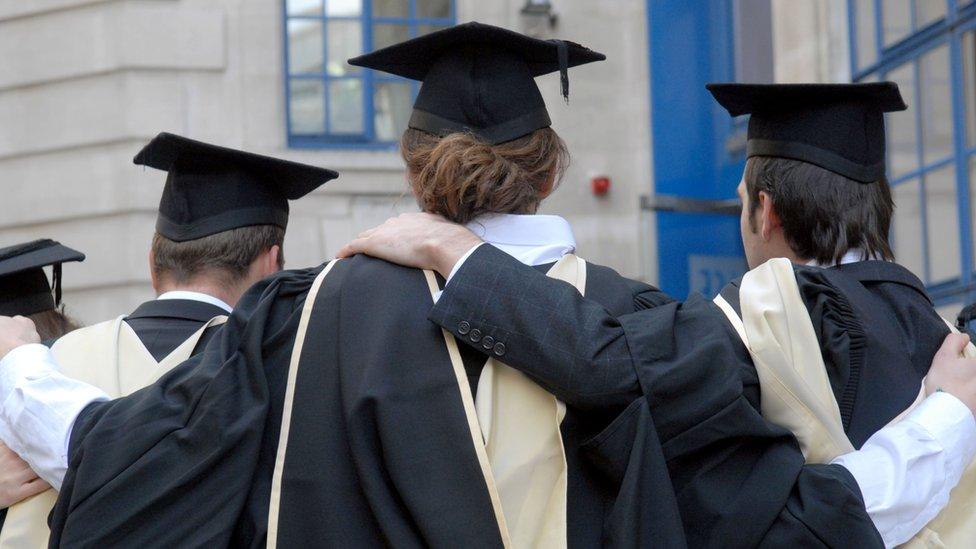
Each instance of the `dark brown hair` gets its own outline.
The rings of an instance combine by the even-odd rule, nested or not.
[[[764,191],[770,195],[773,206],[781,221],[785,236],[792,249],[799,257],[823,264],[838,264],[845,254],[852,249],[862,249],[866,254],[862,259],[874,258],[890,260],[894,258],[888,239],[890,225],[894,207],[890,189],[886,179],[864,184],[809,163],[789,159],[769,157],[751,157],[747,163],[744,178],[750,204],[749,218],[752,230],[756,231],[755,213],[759,205],[759,192]]]
[[[51,309],[28,315],[26,316],[35,323],[35,328],[42,341],[55,340],[68,333],[79,328],[79,324],[65,314],[62,305],[57,309]]]
[[[252,264],[260,254],[274,246],[283,247],[284,229],[271,225],[261,225],[233,229],[198,239],[182,242],[175,242],[157,233],[153,236],[152,247],[154,260],[153,269],[157,278],[168,278],[177,284],[184,284],[201,275],[213,276],[226,287],[234,286],[246,277]],[[284,260],[283,250],[278,259],[278,267],[282,269]]]
[[[465,223],[483,213],[533,213],[538,208],[541,192],[557,184],[569,163],[569,154],[564,142],[552,128],[543,128],[516,140],[496,145],[488,144],[470,133],[454,133],[441,138],[416,129],[408,129],[402,136],[400,150],[407,167],[411,187],[421,209],[426,212],[439,214],[457,223]]]

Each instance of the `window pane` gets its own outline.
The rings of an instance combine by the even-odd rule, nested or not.
[[[951,79],[949,69],[949,53],[948,46],[944,45],[924,55],[920,60],[920,91],[922,95],[919,105],[922,116],[923,162],[928,164],[951,155],[953,150],[953,126],[951,88]]]
[[[886,116],[886,121],[888,133],[888,153],[891,169],[890,175],[892,179],[918,168],[917,140],[915,111],[917,107],[914,92],[914,63],[908,63],[887,75],[887,79],[891,80],[897,83],[904,99],[909,106],[909,111],[891,113]]]
[[[904,38],[910,34],[911,30],[911,0],[882,0],[883,30],[884,43],[886,47]]]
[[[967,138],[967,143],[972,147],[976,142],[976,42],[973,31],[964,35],[962,39],[962,58],[964,78],[964,101]]]
[[[328,41],[328,65],[327,70],[329,75],[338,76],[349,74],[355,74],[360,72],[359,68],[347,64],[347,60],[362,53],[362,22],[353,20],[331,20],[327,22],[326,33]]]
[[[416,16],[423,18],[448,18],[451,14],[451,0],[416,0]]]
[[[976,193],[976,167],[976,157],[970,157],[968,162],[969,166],[969,170],[970,214],[971,220],[973,220],[973,226],[969,229],[973,231],[973,238],[971,239],[973,243],[973,252],[976,253]]]
[[[924,175],[927,216],[929,266],[931,282],[940,282],[959,277],[961,271],[960,260],[958,212],[954,165],[950,165],[937,171]]]
[[[876,32],[874,0],[851,0],[854,1],[856,31],[857,53],[857,62],[859,68],[864,68],[874,63],[877,59]]]
[[[373,27],[373,50],[378,49],[404,41],[409,38],[409,27],[405,25],[391,24],[375,24]]]
[[[448,26],[432,25],[418,25],[417,30],[417,36],[425,35],[430,33],[448,28]]]
[[[292,16],[297,15],[322,15],[322,0],[287,0],[286,3],[288,15]]]
[[[289,45],[289,64],[290,72],[294,74],[305,73],[321,73],[323,66],[323,42],[321,21],[313,20],[290,20],[287,25]]]
[[[947,8],[947,0],[915,0],[915,30],[921,29],[934,22],[945,17]]]
[[[324,112],[324,86],[322,81],[310,79],[290,79],[290,93],[289,114],[291,122],[291,133],[296,134],[323,134],[325,130],[324,123],[325,119]]]
[[[362,79],[344,79],[329,81],[329,126],[331,134],[364,134],[363,121],[364,114],[362,89]]]
[[[372,5],[373,17],[400,17],[404,18],[409,17],[409,0],[374,0]]]
[[[411,114],[413,101],[411,84],[403,82],[384,82],[375,84],[374,101],[376,137],[381,141],[395,141],[406,128]]]
[[[892,224],[892,235],[896,260],[921,278],[924,272],[922,249],[922,239],[919,188],[919,180],[911,180],[895,186],[892,190],[895,204],[895,211]]]
[[[362,0],[326,0],[326,15],[332,17],[359,17],[362,13]]]

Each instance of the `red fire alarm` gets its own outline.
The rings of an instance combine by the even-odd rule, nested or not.
[[[611,187],[611,181],[609,176],[594,176],[591,180],[592,193],[596,196],[605,196],[609,191]]]

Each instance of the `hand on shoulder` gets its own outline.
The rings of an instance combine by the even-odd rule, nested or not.
[[[4,357],[12,350],[23,345],[34,343],[40,343],[41,339],[36,330],[34,323],[30,319],[21,316],[9,317],[0,316],[0,360]]]
[[[927,395],[942,391],[948,393],[962,401],[976,416],[976,359],[963,357],[962,353],[971,340],[967,334],[950,334],[934,357],[931,367],[925,379],[925,389]]]
[[[482,243],[480,239],[465,227],[437,215],[424,213],[407,213],[389,219],[381,225],[363,232],[339,251],[336,257],[343,258],[362,253],[408,267],[435,270],[445,277],[449,275],[455,264],[472,248]]]

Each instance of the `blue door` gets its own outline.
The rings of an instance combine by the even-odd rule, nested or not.
[[[691,292],[701,292],[711,298],[730,280],[742,274],[746,268],[741,242],[735,192],[744,167],[745,126],[742,120],[733,121],[712,99],[704,87],[707,82],[736,81],[736,10],[749,10],[754,17],[756,1],[747,6],[745,0],[648,0],[654,178],[655,194],[644,207],[657,210],[659,281],[661,288],[676,298],[683,298]],[[738,47],[746,72],[754,71],[757,65],[771,60],[755,59],[754,46],[751,50]]]

